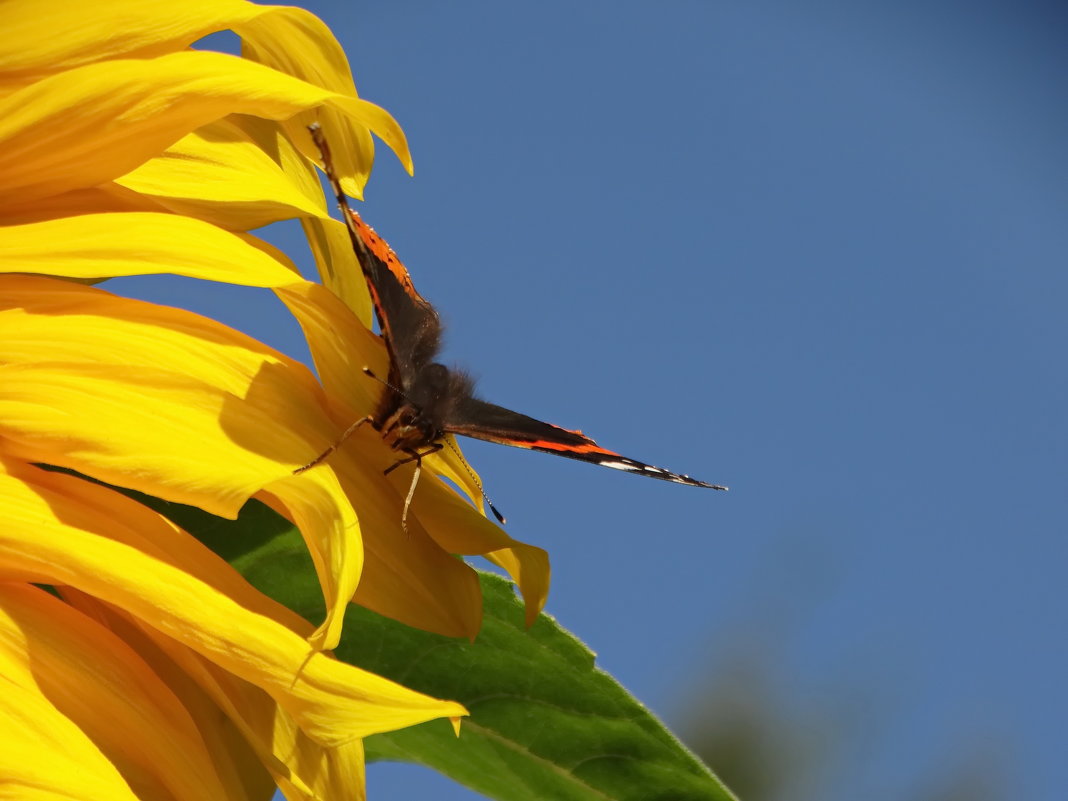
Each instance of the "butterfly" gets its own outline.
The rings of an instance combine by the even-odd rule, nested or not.
[[[384,391],[373,414],[355,422],[330,448],[296,472],[301,472],[322,462],[358,428],[369,423],[392,449],[406,455],[387,470],[415,461],[418,469],[423,458],[442,449],[444,435],[453,434],[557,455],[666,481],[719,490],[728,489],[638,461],[601,447],[580,431],[566,429],[476,398],[471,376],[435,361],[441,346],[442,323],[434,307],[417,292],[408,271],[391,248],[349,205],[333,168],[329,147],[318,124],[308,127],[322,157],[324,170],[334,191],[371,296],[379,327],[389,355],[389,374],[382,382]],[[416,485],[414,480],[405,505],[406,512]],[[491,503],[490,507],[502,524],[505,520]],[[376,378],[366,367],[364,372]]]

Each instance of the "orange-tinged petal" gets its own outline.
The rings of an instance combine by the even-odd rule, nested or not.
[[[3,778],[3,792],[8,798],[26,801],[140,801],[116,769],[82,731],[55,708],[47,698],[31,689],[17,688],[0,675],[0,774]]]
[[[356,740],[336,746],[324,746],[312,740],[296,725],[294,720],[262,690],[222,670],[183,646],[157,633],[147,632],[158,645],[170,655],[186,674],[194,678],[219,708],[223,710],[260,754],[262,762],[271,772],[276,783],[290,801],[330,799],[364,799],[365,764],[362,740]]]
[[[133,619],[127,614],[78,591],[62,587],[61,594],[69,603],[104,623],[135,648],[172,689],[200,725],[219,773],[233,789],[230,797],[268,798],[276,785],[284,788],[288,800],[335,798],[363,798],[364,771],[363,750],[360,739],[336,748],[326,748],[311,741],[280,706],[266,692],[212,664],[184,645]],[[227,718],[220,721],[220,709]]]
[[[297,270],[283,253],[272,246],[246,234],[236,234],[197,219],[165,213],[131,212],[91,214],[0,227],[0,272],[34,273],[77,278],[92,278],[167,273],[250,286],[269,287],[281,286],[302,280]]]
[[[144,507],[109,490],[73,477],[6,460],[6,474],[0,474],[0,506],[9,525],[0,528],[0,569],[7,564],[22,572],[38,572],[52,584],[68,584],[120,608],[230,672],[262,688],[278,702],[317,743],[333,748],[354,739],[440,717],[467,714],[460,705],[423,696],[382,678],[337,661],[309,647],[297,631],[276,622],[288,613],[250,587],[228,595],[220,585],[241,582],[235,571],[231,579],[210,584],[199,578],[205,562],[215,579],[232,568],[208,550],[161,518],[151,526]],[[191,564],[188,555],[199,550],[198,564]],[[180,543],[181,555],[170,558]]]
[[[371,129],[398,152],[407,153],[403,131],[386,111],[364,100],[331,92],[238,57],[206,52],[181,52],[146,60],[118,60],[86,65],[44,79],[0,99],[0,172],[5,178],[0,190],[0,204],[8,205],[103,183],[125,174],[196,128],[232,113],[242,113],[282,120],[326,103],[345,116],[347,122]],[[310,135],[306,135],[302,149],[311,149]]]
[[[532,625],[543,608],[548,596],[551,574],[548,552],[543,549],[511,538],[507,533],[474,510],[440,482],[432,481],[413,501],[413,511],[435,542],[447,552],[468,555],[482,555],[505,570],[517,584],[524,599],[526,625]]]
[[[91,739],[128,780],[139,796],[182,799],[225,799],[230,797],[220,782],[199,731],[180,702],[130,647],[107,629],[41,589],[27,585],[0,583],[0,674],[23,690],[38,689]]]

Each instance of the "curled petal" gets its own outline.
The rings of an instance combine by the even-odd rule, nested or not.
[[[182,700],[209,742],[219,775],[229,779],[230,797],[266,798],[275,786],[281,787],[289,801],[315,801],[326,798],[364,798],[364,764],[362,740],[328,748],[312,741],[296,724],[292,717],[261,689],[225,671],[186,646],[137,621],[125,613],[80,592],[63,587],[62,594],[68,602],[105,623],[148,660]],[[219,717],[220,709],[227,716],[223,722]],[[266,783],[261,776],[269,772]]]
[[[544,549],[513,539],[502,529],[481,515],[473,513],[473,509],[440,481],[429,482],[425,492],[417,495],[413,503],[413,512],[426,527],[428,533],[441,548],[451,553],[484,556],[505,570],[518,585],[524,600],[526,626],[532,625],[543,608],[548,596],[551,573],[548,553]]]
[[[287,610],[254,590],[217,556],[150,510],[108,489],[71,477],[4,460],[5,473],[0,474],[0,502],[7,524],[0,528],[0,571],[10,566],[21,574],[35,572],[47,583],[72,586],[118,607],[224,669],[263,689],[319,744],[334,748],[362,737],[443,716],[454,717],[467,714],[460,705],[427,697],[314,651],[301,635],[309,627]]]
[[[199,798],[223,800],[232,797],[220,782],[201,734],[180,701],[129,646],[107,629],[40,588],[3,582],[0,589],[0,674],[24,691],[40,689],[62,713],[86,733],[123,775],[136,783],[137,794],[147,797]]]
[[[285,73],[346,96],[355,96],[356,92],[348,62],[344,52],[322,21],[306,10],[298,8],[279,8],[272,14],[259,16],[235,29],[244,40],[243,55]],[[352,196],[362,198],[362,191],[370,172],[374,153],[373,141],[366,128],[346,125],[343,110],[325,108],[316,117],[305,112],[284,123],[293,140],[304,143],[303,153],[310,159],[317,160],[320,154],[303,133],[307,125],[318,120],[330,133],[334,148],[335,167],[347,192]],[[404,138],[391,139],[372,128],[389,144],[410,174],[414,168]]]
[[[280,120],[328,103],[350,123],[372,130],[397,151],[407,152],[403,132],[388,113],[368,101],[326,90],[255,63],[237,57],[207,52],[181,52],[142,61],[119,60],[90,64],[48,77],[0,99],[0,173],[6,177],[0,190],[0,205],[17,205],[25,201],[104,183],[126,173],[197,128],[234,112]],[[303,149],[311,151],[310,135],[305,134]]]
[[[327,650],[335,648],[340,640],[345,609],[356,591],[363,569],[363,544],[360,525],[349,502],[337,503],[345,495],[332,469],[326,468],[298,476],[290,475],[269,484],[259,496],[292,520],[303,534],[315,567],[327,606],[327,620],[308,640],[316,649]]]

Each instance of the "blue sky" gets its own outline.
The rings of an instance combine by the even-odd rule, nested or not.
[[[1052,3],[847,2],[499,3],[306,3],[329,23],[349,53],[361,94],[393,111],[409,135],[417,170],[410,180],[384,147],[360,212],[389,240],[448,323],[447,355],[479,375],[482,397],[596,437],[626,455],[732,487],[728,495],[650,481],[570,461],[477,442],[465,448],[515,535],[551,551],[555,579],[548,610],[599,653],[599,662],[670,723],[683,721],[690,696],[747,651],[767,653],[768,703],[814,724],[849,718],[850,734],[817,795],[824,799],[898,799],[964,764],[986,760],[1021,799],[1063,798],[1068,649],[1064,643],[1068,443],[1066,416],[1068,125],[1064,101],[1066,16]],[[135,292],[217,316],[303,358],[298,329],[266,292],[138,279]],[[461,799],[475,796],[416,769],[375,766],[369,774],[370,797]],[[272,232],[273,241],[296,243],[294,234]]]

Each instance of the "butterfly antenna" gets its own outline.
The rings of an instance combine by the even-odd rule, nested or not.
[[[362,367],[362,372],[369,377],[391,390],[410,404],[414,405],[410,397],[400,389],[387,381],[381,378],[368,367]]]
[[[495,506],[485,491],[482,483],[477,475],[470,466],[463,455],[451,440],[445,440],[450,448],[459,458],[468,473],[476,485],[483,498],[496,518],[502,525],[506,523],[506,519]]]

